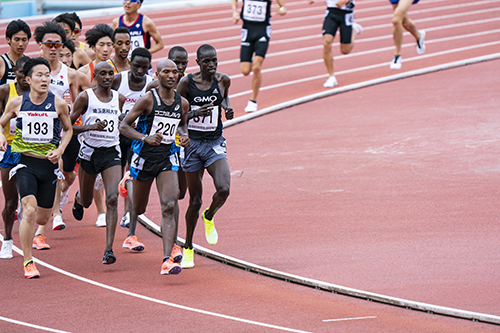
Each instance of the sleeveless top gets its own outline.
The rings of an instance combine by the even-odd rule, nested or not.
[[[271,18],[271,0],[243,0],[243,6],[241,10],[240,16],[244,23],[253,23],[265,25],[269,25]]]
[[[138,91],[134,91],[130,89],[129,84],[128,75],[130,71],[124,71],[119,73],[121,76],[121,81],[120,85],[117,90],[120,93],[126,97],[126,99],[122,109],[122,113],[126,113],[131,110],[131,109],[140,97],[146,93],[146,88],[153,79],[150,75],[146,75],[146,82],[142,90]]]
[[[0,84],[3,84],[15,82],[16,76],[13,69],[14,65],[15,66],[11,59],[8,57],[7,53],[6,53],[1,56],[5,64],[5,69],[4,74],[0,79]]]
[[[97,148],[102,147],[111,147],[119,144],[119,129],[118,131],[119,122],[118,118],[120,114],[119,105],[119,94],[117,91],[111,90],[113,96],[110,102],[103,102],[98,99],[93,90],[93,87],[85,90],[88,96],[88,104],[86,112],[81,115],[82,125],[90,125],[100,121],[106,121],[106,126],[103,131],[87,131],[82,133],[84,143],[91,147]]]
[[[51,92],[58,97],[62,99],[66,93],[69,93],[69,89],[70,87],[68,77],[68,67],[61,62],[60,61],[61,67],[59,73],[53,76],[51,74],[50,79],[50,83],[49,87]]]
[[[337,4],[337,0],[326,0],[327,9],[328,8],[336,8],[349,11],[353,10],[355,6],[355,0],[348,1],[344,3],[342,7],[340,8],[337,7],[336,2]]]
[[[143,23],[144,15],[140,13],[135,22],[129,26],[124,23],[123,19],[125,15],[120,16],[118,27],[125,27],[129,30],[131,38],[131,46],[128,57],[130,58],[133,50],[136,48],[141,47],[148,49],[152,48],[151,47],[151,38],[149,34],[144,32]]]
[[[213,102],[213,106],[210,107],[212,111],[211,115],[206,117],[195,117],[190,119],[188,123],[189,136],[191,139],[206,140],[214,140],[219,138],[222,134],[222,128],[221,105],[223,98],[219,91],[218,79],[215,76],[211,87],[207,90],[203,91],[197,87],[192,77],[192,74],[188,74],[189,84],[187,99],[190,105],[192,111],[206,104]]]
[[[137,131],[146,135],[153,135],[159,132],[164,136],[159,146],[153,146],[138,140],[134,140],[132,146],[134,153],[146,159],[152,163],[163,160],[175,152],[175,144],[174,142],[178,126],[182,118],[182,104],[181,97],[176,91],[173,104],[167,106],[158,94],[158,87],[151,90],[154,102],[152,112],[148,115],[141,115],[138,120]]]
[[[16,118],[12,118],[5,128],[4,131],[4,135],[6,138],[8,144],[10,145],[12,142],[15,136],[16,132]],[[7,102],[7,105],[9,101],[15,97],[19,97],[15,86],[15,82],[13,82],[9,84],[9,98]]]
[[[61,125],[56,111],[55,102],[55,95],[49,91],[46,100],[39,105],[33,104],[29,97],[29,92],[22,94],[22,103],[16,124],[16,135],[12,142],[12,152],[29,153],[37,157],[46,158],[46,154],[50,151],[55,149],[59,146],[60,140]]]

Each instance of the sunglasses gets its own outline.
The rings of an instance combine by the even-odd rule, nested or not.
[[[142,1],[140,0],[123,0],[123,2],[138,3],[142,3]]]
[[[49,41],[45,42],[40,42],[43,44],[47,47],[50,48],[59,48],[63,46],[64,45],[60,42],[56,42]]]
[[[76,34],[79,34],[81,31],[81,29],[76,28],[72,31]]]

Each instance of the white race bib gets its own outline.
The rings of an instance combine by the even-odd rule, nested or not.
[[[170,144],[174,141],[178,125],[180,121],[179,119],[175,119],[171,118],[155,116],[150,132],[150,135],[154,135],[156,133],[160,133],[163,137],[161,143],[166,144]]]
[[[22,139],[27,142],[36,143],[48,143],[53,140],[54,130],[53,126],[54,124],[54,119],[58,117],[56,112],[30,111],[21,111],[19,115],[22,119]]]
[[[195,117],[189,120],[188,129],[193,130],[206,132],[215,131],[217,127],[219,114],[219,106],[212,106],[207,108],[211,110],[211,115],[204,117]],[[200,108],[201,106],[191,105],[191,110],[195,110]]]
[[[260,22],[264,22],[266,17],[267,3],[268,2],[254,1],[248,0],[250,1],[244,1],[243,15],[243,19],[247,21]]]
[[[89,137],[94,139],[101,140],[111,141],[115,140],[119,133],[118,126],[119,128],[118,120],[116,116],[112,114],[100,114],[99,117],[94,117],[94,123],[101,122],[99,121],[104,121],[106,125],[103,131],[89,131]]]
[[[16,128],[17,118],[13,118],[10,120],[9,127],[9,134],[14,135],[16,134]]]

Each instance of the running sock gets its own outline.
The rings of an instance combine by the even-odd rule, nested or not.
[[[33,259],[31,259],[29,260],[24,262],[24,267],[26,267],[30,264],[33,263]]]
[[[170,259],[170,256],[167,256],[163,258],[163,262],[164,262]]]

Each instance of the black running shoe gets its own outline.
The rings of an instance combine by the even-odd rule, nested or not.
[[[84,207],[80,204],[77,201],[77,197],[80,191],[78,190],[75,195],[74,203],[73,206],[72,211],[73,215],[76,220],[80,221],[83,219],[84,211]]]
[[[112,250],[106,250],[104,254],[104,255],[102,263],[105,264],[112,264],[116,262],[116,257],[114,255]]]

